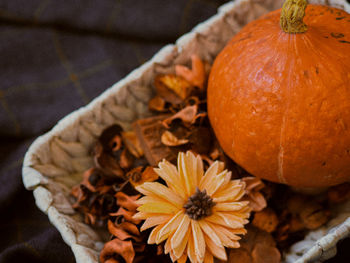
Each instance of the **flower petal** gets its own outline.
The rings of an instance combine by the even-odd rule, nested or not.
[[[158,197],[170,202],[179,208],[182,208],[184,202],[182,198],[167,187],[157,182],[146,182],[141,185],[137,186],[135,189],[145,195]]]
[[[216,192],[221,186],[225,181],[225,178],[228,172],[226,171],[228,170],[225,170],[215,176],[212,180],[202,187],[207,190],[208,195],[211,196],[215,194]]]
[[[187,259],[187,254],[183,254],[180,258],[177,259],[177,262],[180,263],[186,263]]]
[[[167,202],[154,202],[150,203],[147,203],[138,207],[137,210],[137,211],[149,213],[155,213],[170,214],[174,214],[178,212],[179,210],[178,208],[171,204]]]
[[[182,210],[180,210],[180,211],[170,219],[158,233],[156,239],[156,243],[158,244],[165,240],[166,239],[174,232],[175,232],[179,224],[182,220],[183,217],[185,216]]]
[[[142,226],[140,230],[143,231],[150,228],[160,224],[163,224],[170,220],[172,217],[172,215],[164,214],[159,214],[161,215],[151,216],[146,219]]]
[[[182,254],[183,256],[186,247],[188,243],[188,239],[190,234],[190,230],[189,232],[187,229],[186,234],[184,238],[179,246],[174,248],[173,251],[174,255],[177,257],[181,257]],[[187,256],[186,257],[187,259]]]
[[[184,183],[177,170],[175,166],[169,162],[165,160],[163,160],[163,161],[159,163],[159,168],[154,168],[155,172],[167,183],[168,187],[178,194],[179,195],[184,199],[186,196],[183,190],[184,188]]]
[[[164,254],[168,254],[171,250],[171,241],[170,240],[172,239],[168,238],[165,243],[164,246]]]
[[[225,214],[221,213],[214,213],[213,215],[209,216],[204,220],[217,224],[227,227],[232,228],[242,228],[244,227],[243,223],[239,222],[242,220],[236,220],[229,217]]]
[[[148,238],[148,239],[147,243],[150,244],[155,244],[156,242],[156,237],[158,233],[165,224],[161,224],[157,226],[151,231],[151,232]]]
[[[213,201],[217,203],[220,202],[236,201],[238,200],[244,195],[245,191],[242,185],[238,184],[233,181],[230,181],[225,188],[219,190],[214,194],[212,195]]]
[[[212,254],[207,250],[206,250],[204,259],[204,263],[214,263],[214,259]]]
[[[181,177],[185,183],[185,187],[184,191],[186,192],[188,198],[194,191],[195,189],[194,181],[193,180],[193,176],[187,166],[187,162],[190,162],[191,155],[187,155],[187,153],[194,155],[190,152],[185,153],[181,152],[178,154],[178,160],[177,162],[178,166],[178,170]]]
[[[190,234],[191,233],[188,240],[187,250],[187,254],[191,262],[193,263],[197,261],[196,256],[194,242],[194,240],[191,229],[189,229]]]
[[[206,245],[205,238],[204,240],[204,235],[198,223],[198,221],[192,220],[191,219],[192,232],[194,243],[194,247],[197,261],[199,262],[203,262],[205,253]]]
[[[222,246],[220,238],[218,236],[211,226],[204,220],[199,220],[198,223],[201,228],[205,234],[209,236],[212,240],[215,243],[219,246]]]
[[[217,246],[212,240],[211,238],[206,235],[204,235],[205,241],[206,244],[208,249],[213,255],[219,259],[226,261],[227,259],[227,257],[225,249],[222,247]]]
[[[243,228],[239,229],[230,229],[225,227],[221,225],[210,223],[208,222],[209,225],[214,229],[215,229],[218,236],[221,237],[221,235],[225,235],[230,239],[236,241],[241,239],[241,237],[236,235],[239,234],[245,234],[247,231],[244,229]]]
[[[187,215],[184,215],[182,219],[182,220],[178,226],[176,231],[172,237],[171,238],[171,246],[172,250],[181,245],[181,243],[187,232],[191,221]]]
[[[242,202],[237,202],[221,203],[223,202],[218,203],[213,207],[213,211],[228,211],[226,212],[233,211],[238,211],[244,207],[248,206],[249,202],[247,201],[240,201]]]
[[[219,161],[215,161],[207,170],[204,175],[201,179],[200,184],[199,182],[199,187],[201,190],[206,188],[204,187],[211,182],[214,177],[218,174],[219,166]]]

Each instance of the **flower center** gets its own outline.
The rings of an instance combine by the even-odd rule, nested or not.
[[[186,213],[191,219],[198,220],[211,215],[212,213],[212,207],[215,206],[215,202],[213,202],[213,200],[208,194],[207,196],[206,190],[200,191],[197,186],[195,193],[191,196],[189,198],[187,202],[184,206],[185,210],[186,208]]]

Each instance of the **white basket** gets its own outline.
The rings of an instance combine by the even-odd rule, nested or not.
[[[231,37],[235,34],[247,23],[270,11],[282,6],[281,0],[238,0],[224,5],[220,7],[217,14],[206,21],[200,24],[187,34],[178,39],[174,45],[168,45],[161,49],[153,58],[107,90],[88,105],[70,114],[60,121],[51,131],[40,137],[33,143],[26,154],[23,166],[23,181],[26,188],[33,191],[37,206],[48,215],[50,221],[60,232],[64,241],[72,248],[78,263],[98,263],[98,255],[103,246],[103,242],[97,233],[89,226],[83,223],[82,216],[73,210],[69,201],[69,194],[71,187],[81,181],[83,172],[92,166],[92,158],[89,153],[97,137],[103,129],[112,124],[118,123],[125,129],[130,129],[130,124],[137,119],[148,115],[147,103],[153,94],[152,82],[155,76],[160,73],[174,72],[174,65],[188,63],[192,54],[197,54],[203,59],[211,62]],[[286,262],[306,262],[326,259],[335,255],[337,242],[348,235],[350,230],[350,203],[338,209],[338,215],[326,226],[309,234],[304,240],[292,246],[288,254],[284,256]],[[311,1],[331,5],[345,10],[350,13],[350,6],[345,0]]]

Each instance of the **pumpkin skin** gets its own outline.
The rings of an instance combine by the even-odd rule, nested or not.
[[[279,24],[281,9],[274,11],[247,25],[236,35],[231,40],[216,58],[210,73],[207,94],[209,119],[220,144],[226,154],[250,173],[261,178],[298,187],[322,187],[334,185],[350,180],[350,15],[341,10],[324,6],[310,4],[306,7],[304,21],[308,28],[305,33],[290,34],[283,31]]]

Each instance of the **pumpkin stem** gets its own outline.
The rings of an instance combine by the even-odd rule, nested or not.
[[[308,4],[306,0],[286,0],[283,5],[280,18],[280,25],[284,32],[289,33],[303,33],[307,31],[307,27],[303,20],[305,13],[305,9],[307,5]]]

